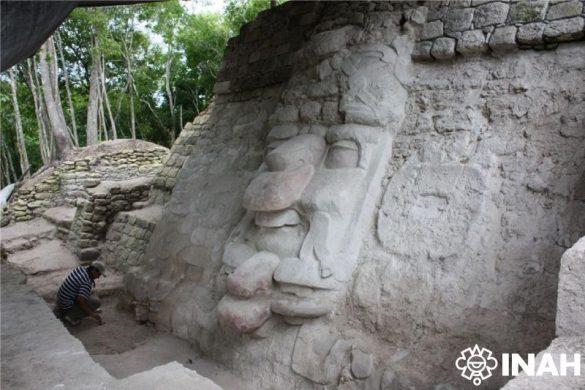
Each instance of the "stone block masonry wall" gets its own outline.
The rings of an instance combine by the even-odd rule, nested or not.
[[[41,214],[45,210],[50,207],[65,204],[71,205],[75,198],[83,194],[86,185],[91,185],[96,176],[90,172],[90,157],[75,161],[64,161],[61,166],[51,172],[38,183],[31,186],[26,186],[17,190],[11,203],[9,208],[12,214],[13,221],[17,222],[29,220]]]
[[[105,243],[102,249],[102,258],[111,268],[125,272],[130,267],[136,266],[141,263],[144,250],[161,215],[161,208],[157,206],[147,208],[135,211],[118,213],[114,219],[107,233]]]
[[[88,191],[87,199],[78,199],[77,211],[68,241],[82,260],[92,260],[100,256],[99,245],[105,237],[107,228],[111,223],[114,217],[119,212],[134,209],[134,203],[148,201],[151,178],[140,178],[122,181],[103,182],[95,188]]]
[[[144,176],[153,176],[160,168],[168,156],[168,149],[142,141],[119,140],[100,144],[94,153],[86,148],[80,150],[81,156],[73,155],[68,159],[34,177],[22,187],[17,190],[8,208],[14,222],[26,221],[40,215],[48,208],[59,206],[69,206],[74,207],[78,198],[87,199],[89,189],[97,186],[104,180],[122,180]],[[118,146],[137,147],[133,149],[128,148],[117,150],[111,145]]]
[[[204,112],[197,116],[192,123],[187,123],[173,145],[170,151],[169,156],[164,165],[153,180],[152,197],[153,202],[160,204],[166,203],[176,183],[176,178],[185,161],[190,155],[199,137],[210,132],[203,125],[206,121],[208,116],[205,110]]]
[[[473,1],[445,1],[427,2],[428,9],[427,22],[423,28],[412,56],[415,60],[447,60],[459,55],[468,56],[489,52],[500,53],[520,49],[552,49],[557,47],[559,43],[580,40],[585,36],[585,12],[584,1],[580,0],[559,1],[555,0],[517,1],[471,0]]]

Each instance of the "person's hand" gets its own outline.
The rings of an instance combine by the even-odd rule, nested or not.
[[[101,317],[98,313],[93,313],[91,317],[95,319],[98,323],[100,325],[104,324],[103,323],[103,321]]]

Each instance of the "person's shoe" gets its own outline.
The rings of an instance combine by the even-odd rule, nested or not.
[[[80,322],[80,320],[73,320],[70,316],[66,315],[63,318],[65,322],[69,325],[73,326],[77,326]]]

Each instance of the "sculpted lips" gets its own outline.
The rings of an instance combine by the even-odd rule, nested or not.
[[[295,226],[301,223],[301,219],[297,211],[290,209],[285,210],[273,212],[264,212],[258,211],[255,215],[255,221],[256,225],[263,227],[276,228],[286,226]]]

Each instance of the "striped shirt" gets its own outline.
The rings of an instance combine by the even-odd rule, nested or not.
[[[86,267],[81,266],[72,270],[67,276],[65,280],[60,287],[57,294],[57,301],[61,309],[66,310],[72,307],[79,295],[87,301],[91,294],[92,289],[95,285],[95,283],[91,278]]]

